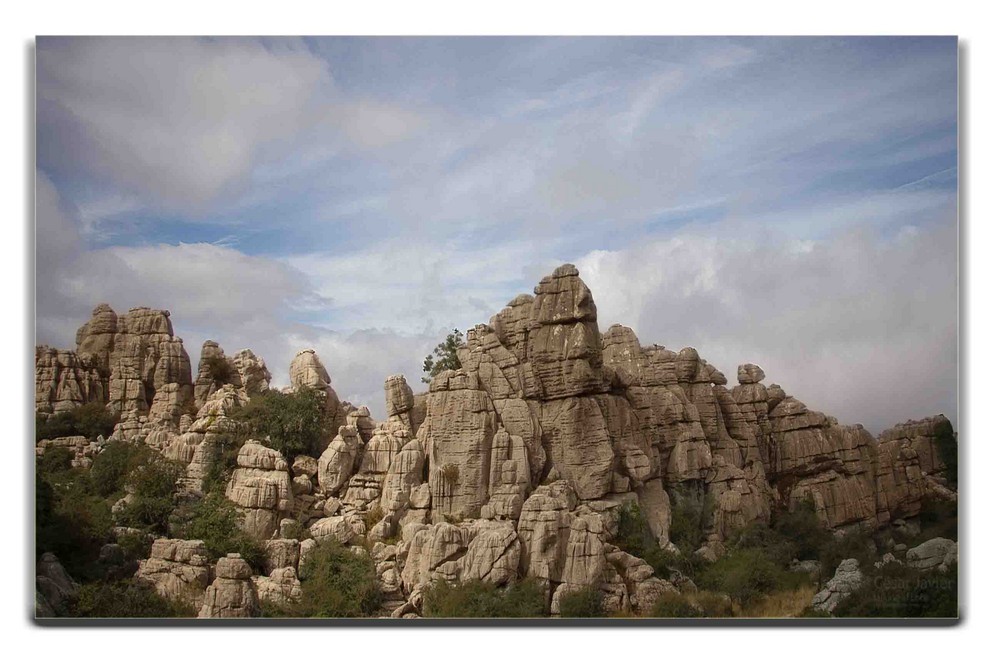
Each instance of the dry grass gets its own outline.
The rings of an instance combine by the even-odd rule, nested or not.
[[[746,608],[737,608],[736,615],[742,617],[762,618],[797,617],[807,608],[811,605],[811,601],[817,590],[815,586],[810,584],[802,586],[796,589],[776,592],[751,603]]]

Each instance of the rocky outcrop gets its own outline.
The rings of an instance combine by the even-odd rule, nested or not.
[[[241,349],[232,358],[232,364],[236,371],[240,385],[249,396],[253,397],[267,391],[270,387],[271,375],[263,359],[255,354],[249,349]]]
[[[335,436],[339,427],[347,424],[347,416],[335,391],[331,384],[331,377],[313,349],[306,349],[298,352],[290,365],[289,376],[292,390],[298,390],[303,388],[312,389],[323,396],[324,415],[331,426],[329,433],[325,435],[321,446],[325,447]]]
[[[230,554],[218,560],[215,567],[215,578],[211,585],[205,590],[203,603],[198,615],[199,618],[236,618],[255,617],[260,614],[260,606],[255,584],[251,581],[252,570],[239,554]]]
[[[79,586],[67,573],[54,553],[44,553],[39,560],[36,570],[36,584],[35,605],[36,617],[56,617],[64,614],[69,604],[78,594]]]
[[[105,402],[107,395],[107,379],[101,375],[100,371],[89,359],[80,357],[73,351],[55,349],[43,345],[35,348],[35,408],[37,413],[48,414],[70,410],[90,402]]]
[[[362,445],[355,427],[345,426],[339,429],[336,437],[332,440],[318,460],[317,474],[320,491],[328,496],[334,495],[344,486],[355,470]]]
[[[152,585],[158,594],[169,600],[185,603],[196,609],[200,607],[207,587],[211,579],[212,571],[208,552],[202,540],[158,539],[153,542],[149,558],[141,561],[135,577]]]
[[[457,518],[478,516],[481,508],[486,501],[489,484],[489,454],[498,423],[487,393],[479,388],[478,376],[474,373],[468,374],[463,371],[445,371],[437,376],[432,383],[427,408],[427,416],[417,437],[424,444],[429,460],[429,483],[432,495],[432,513],[436,521],[448,516]]]
[[[281,519],[291,508],[293,496],[287,462],[278,451],[266,447],[256,440],[248,440],[240,449],[237,459],[237,466],[226,488],[226,496],[240,507],[243,518],[242,528],[249,534],[259,539],[269,539],[276,533]]]
[[[864,576],[861,571],[860,564],[857,559],[844,559],[838,566],[834,575],[813,598],[811,605],[814,610],[833,613],[841,601],[860,588],[864,581]]]
[[[234,357],[228,357],[216,341],[208,340],[203,343],[193,391],[195,408],[200,408],[212,394],[227,384],[243,390],[249,397],[261,394],[269,388],[271,376],[263,360],[248,349],[241,350]]]
[[[931,539],[911,549],[906,552],[906,564],[921,571],[932,570],[938,570],[943,571],[957,562],[958,554],[958,544],[948,539],[939,537]]]
[[[255,575],[251,579],[258,600],[262,603],[283,604],[292,604],[301,600],[302,596],[301,584],[293,567],[274,568],[267,576]]]
[[[289,460],[255,439],[242,446],[224,492],[239,507],[243,530],[266,543],[264,574],[252,576],[243,560],[221,559],[213,586],[208,562],[158,546],[139,572],[164,594],[197,598],[204,590],[203,615],[253,615],[258,601],[294,603],[302,597],[296,571],[318,542],[331,539],[351,548],[369,547],[384,594],[384,614],[418,616],[426,583],[482,580],[500,586],[528,576],[543,584],[556,614],[565,594],[585,587],[598,589],[608,612],[646,612],[659,596],[693,585],[677,572],[658,579],[648,563],[613,545],[623,515],[641,514],[660,548],[672,551],[671,527],[677,516],[702,516],[699,555],[711,560],[724,554],[727,540],[754,523],[769,523],[775,515],[808,505],[830,531],[912,524],[928,498],[956,499],[948,477],[956,442],[951,424],[942,416],[899,424],[875,439],[861,425],[842,425],[765,380],[764,369],[750,362],[737,366],[735,386],[694,347],[643,346],[630,328],[614,324],[602,335],[592,295],[574,266],[564,265],[540,281],[533,294],[519,295],[487,322],[470,329],[458,354],[460,368],[436,374],[426,393],[415,393],[403,375],[390,375],[384,383],[386,420],[375,420],[368,409],[340,401],[315,350],[300,350],[289,367],[291,390],[314,392],[322,398],[327,428],[318,451]],[[183,495],[197,497],[234,425],[230,413],[270,386],[265,362],[246,349],[229,358],[214,341],[205,342],[194,383],[180,339],[174,338],[168,312],[140,308],[120,317],[104,305],[79,332],[77,353],[40,348],[36,352],[36,405],[39,413],[63,410],[97,398],[123,413],[112,438],[144,443],[187,465],[180,487]],[[826,611],[855,588],[860,572],[847,560],[814,605]],[[38,443],[36,453],[55,446],[71,448],[76,466],[84,466],[101,445],[79,437]],[[936,570],[954,558],[946,546],[911,549],[913,566]]]
[[[783,505],[793,508],[798,501],[811,500],[826,527],[833,529],[847,525],[860,524],[872,527],[876,525],[876,497],[874,472],[877,454],[877,442],[861,425],[843,426],[823,414],[809,409],[794,397],[786,396],[769,413],[773,432],[770,446],[772,466],[769,475]]]

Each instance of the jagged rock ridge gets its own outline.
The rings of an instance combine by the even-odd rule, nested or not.
[[[419,613],[423,586],[436,580],[486,579],[499,585],[524,575],[547,580],[553,613],[566,592],[591,585],[601,589],[608,611],[640,610],[685,580],[656,578],[650,565],[613,546],[621,508],[638,504],[660,546],[669,549],[672,506],[683,500],[708,508],[699,554],[712,560],[722,554],[726,537],[808,500],[829,530],[882,526],[916,514],[925,495],[949,496],[934,439],[955,437],[943,415],[895,426],[876,439],[860,425],[846,426],[800,402],[776,385],[764,386],[765,371],[750,362],[738,367],[735,387],[692,347],[642,346],[632,329],[616,324],[601,334],[592,295],[574,266],[566,264],[539,282],[533,295],[519,295],[489,321],[470,330],[459,356],[462,368],[437,374],[426,393],[415,394],[401,374],[385,380],[386,421],[373,421],[367,408],[340,403],[328,373],[314,350],[299,351],[289,369],[292,386],[323,392],[334,426],[322,454],[288,461],[264,442],[247,441],[225,494],[241,508],[246,532],[264,540],[275,558],[265,576],[252,576],[241,561],[218,561],[212,587],[204,581],[205,561],[186,585],[171,581],[188,562],[154,556],[142,567],[164,594],[186,597],[205,592],[202,616],[254,615],[259,594],[273,601],[294,601],[300,594],[295,566],[316,542],[333,537],[346,545],[368,543],[395,616]],[[36,352],[37,409],[44,413],[99,398],[124,413],[114,437],[141,441],[188,465],[183,486],[195,495],[215,450],[214,435],[231,428],[227,413],[267,387],[270,376],[262,361],[246,350],[229,360],[214,341],[205,342],[194,382],[182,343],[174,337],[167,312],[136,308],[120,319],[104,304],[78,333],[76,354],[40,347]],[[282,537],[297,523],[312,536],[302,541]]]

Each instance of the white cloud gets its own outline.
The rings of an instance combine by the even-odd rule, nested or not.
[[[868,231],[849,231],[829,240],[807,244],[792,240],[764,240],[725,224],[714,231],[725,237],[690,231],[668,239],[616,251],[592,251],[579,262],[580,273],[593,291],[602,330],[616,322],[632,326],[643,344],[659,343],[675,350],[691,345],[735,382],[736,366],[747,361],[759,364],[767,374],[767,383],[778,383],[814,408],[832,414],[844,422],[860,422],[876,432],[896,422],[942,412],[957,422],[957,256],[954,225],[946,222],[933,227],[904,229],[894,238],[884,242]]]
[[[382,383],[389,374],[405,373],[412,386],[419,392],[422,360],[444,336],[432,330],[425,333],[401,333],[392,329],[353,329],[348,325],[341,331],[313,327],[295,319],[296,310],[324,310],[328,302],[313,290],[312,281],[295,267],[268,257],[246,255],[234,249],[206,243],[105,248],[82,250],[78,222],[72,213],[64,209],[56,188],[44,173],[38,172],[37,209],[38,254],[36,342],[73,350],[76,329],[89,319],[91,308],[106,301],[120,313],[139,305],[170,310],[176,336],[183,338],[192,363],[197,364],[202,341],[215,339],[229,355],[247,346],[265,359],[277,388],[288,383],[288,366],[298,349],[313,348],[320,354],[342,399],[369,406],[377,417],[384,415]]]
[[[313,123],[311,102],[329,81],[325,62],[294,42],[270,49],[257,41],[239,39],[145,38],[44,39],[38,50],[38,93],[42,135],[55,119],[65,121],[58,134],[70,133],[79,150],[66,152],[77,164],[113,179],[116,183],[173,207],[201,206],[248,175],[262,146],[291,137],[305,124]]]
[[[264,170],[256,179],[283,178],[276,170],[302,170],[304,149],[323,160],[337,155],[345,142],[363,150],[375,150],[401,141],[423,125],[424,117],[386,101],[348,95],[336,87],[328,61],[314,54],[298,39],[257,40],[240,38],[118,37],[110,38],[45,38],[38,47],[39,160],[46,166],[96,178],[116,187],[109,198],[96,198],[85,219],[107,217],[107,205],[118,208],[123,190],[135,195],[147,206],[197,215],[226,199],[232,202],[250,192],[257,168]],[[128,198],[127,208],[135,207],[135,199]]]

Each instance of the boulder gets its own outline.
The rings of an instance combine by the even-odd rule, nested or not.
[[[950,566],[957,562],[958,552],[957,543],[945,538],[938,537],[929,540],[917,546],[910,549],[906,552],[906,564],[921,571],[935,569],[945,571]]]
[[[838,566],[834,575],[819,591],[813,598],[811,605],[813,609],[832,614],[841,601],[860,588],[864,581],[864,577],[857,559],[845,559]]]

